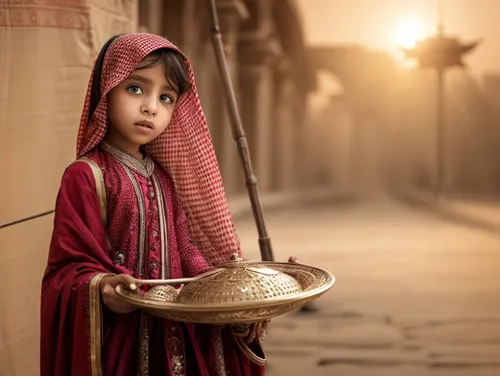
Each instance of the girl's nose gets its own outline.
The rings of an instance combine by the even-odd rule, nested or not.
[[[142,104],[141,111],[142,113],[147,114],[151,116],[156,116],[158,107],[157,102],[156,100],[152,99],[148,100],[147,100]]]

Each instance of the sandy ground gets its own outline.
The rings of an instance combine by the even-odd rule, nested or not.
[[[403,376],[494,376],[500,374],[500,237],[442,220],[425,212],[390,201],[382,201],[318,206],[268,213],[266,220],[276,259],[282,261],[295,254],[304,261],[328,269],[337,279],[333,288],[317,301],[318,312],[306,314],[293,313],[273,320],[265,345],[269,360],[268,375]],[[243,248],[248,258],[259,258],[259,253],[255,226],[252,217],[236,221]]]

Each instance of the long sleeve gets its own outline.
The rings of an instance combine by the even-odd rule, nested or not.
[[[91,346],[95,346],[95,335],[99,336],[100,323],[94,320],[100,320],[100,311],[99,280],[106,273],[125,273],[126,269],[115,266],[107,253],[106,236],[95,187],[95,182],[89,166],[84,163],[74,163],[65,172],[57,198],[53,232],[46,271],[42,283],[41,314],[41,376],[91,375],[92,361]]]

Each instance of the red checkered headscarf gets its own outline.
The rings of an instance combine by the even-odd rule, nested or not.
[[[109,46],[103,59],[100,88],[100,98],[90,119],[92,88],[95,66],[89,83],[78,135],[77,148],[78,159],[83,156],[99,144],[105,136],[108,124],[107,107],[107,94],[128,77],[148,54],[163,47],[177,51],[185,58],[192,87],[180,97],[177,103],[169,126],[160,136],[145,146],[146,152],[169,173],[174,183],[177,194],[187,214],[191,239],[209,263],[214,265],[227,261],[233,253],[239,252],[239,244],[228,205],[220,172],[204,115],[200,103],[195,84],[194,76],[190,63],[180,50],[165,38],[156,35],[144,33],[134,33],[120,35]]]

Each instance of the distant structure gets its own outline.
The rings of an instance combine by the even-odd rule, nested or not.
[[[437,35],[428,38],[418,42],[413,49],[403,49],[407,57],[418,60],[420,68],[428,68],[435,69],[437,73],[437,136],[436,145],[437,151],[436,182],[435,193],[437,199],[443,194],[444,188],[444,173],[445,169],[444,140],[445,129],[444,118],[444,82],[446,69],[453,67],[464,67],[463,56],[471,52],[479,45],[478,41],[466,44],[462,43],[458,38],[453,38],[445,35],[444,30],[442,12],[442,4],[439,0],[439,19],[437,29]]]

